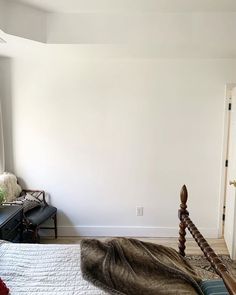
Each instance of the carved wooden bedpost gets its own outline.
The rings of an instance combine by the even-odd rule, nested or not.
[[[228,290],[230,295],[236,295],[236,280],[233,275],[232,276],[226,267],[221,260],[207,242],[190,218],[189,213],[186,209],[187,209],[187,204],[188,194],[186,186],[184,185],[181,190],[180,197],[181,201],[180,208],[178,212],[179,217],[180,221],[179,230],[179,253],[183,256],[185,256],[185,244],[186,240],[185,237],[186,233],[186,229],[188,229],[192,236],[195,240],[203,252],[208,261],[209,261],[216,272],[223,280]]]
[[[179,253],[183,256],[185,256],[185,246],[186,238],[185,240],[186,230],[186,224],[183,219],[183,216],[188,216],[189,214],[187,210],[186,209],[187,207],[186,202],[187,204],[188,194],[187,189],[185,185],[184,185],[181,190],[180,195],[181,202],[179,212],[178,210],[178,215],[180,220],[179,229],[179,245],[178,243]]]

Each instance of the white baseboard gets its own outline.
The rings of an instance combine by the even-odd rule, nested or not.
[[[151,227],[129,226],[58,226],[58,236],[91,236],[95,237],[108,236],[108,237],[113,236],[119,236],[140,237],[178,237],[179,228],[171,227]],[[217,238],[219,237],[217,228],[199,228],[199,229],[205,238]],[[42,235],[48,235],[52,236],[54,234],[53,231],[43,231]]]

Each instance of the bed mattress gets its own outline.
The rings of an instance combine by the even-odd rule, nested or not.
[[[80,268],[80,245],[54,245],[32,244],[20,244],[2,243],[0,246],[0,277],[3,279],[10,290],[10,295],[19,295],[23,294],[28,295],[69,295],[73,294],[88,295],[105,295],[107,293],[97,288],[82,278],[82,274]]]

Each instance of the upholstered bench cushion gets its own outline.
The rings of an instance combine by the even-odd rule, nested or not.
[[[227,290],[223,281],[224,280],[218,279],[220,280],[210,280],[202,281],[200,285],[200,286],[202,290],[205,295],[227,295],[229,294]]]
[[[52,216],[56,214],[57,210],[57,208],[49,205],[47,206],[42,206],[34,208],[26,213],[25,215],[27,219],[33,226],[37,226],[41,224]]]

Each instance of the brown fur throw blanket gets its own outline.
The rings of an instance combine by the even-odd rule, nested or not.
[[[152,295],[163,294],[178,295],[203,294],[198,284],[200,280],[186,260],[173,249],[156,244],[148,243],[133,239],[121,238],[117,238],[103,242],[93,239],[86,239],[81,242],[81,269],[84,278],[110,294],[123,295]]]

